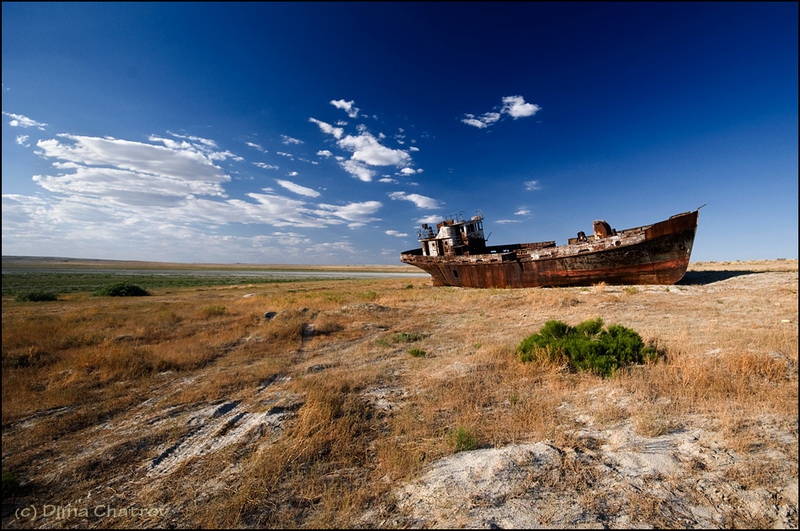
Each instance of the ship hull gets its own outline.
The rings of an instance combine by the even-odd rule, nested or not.
[[[675,215],[667,220],[649,226],[623,231],[617,236],[598,241],[545,248],[532,244],[520,244],[487,248],[487,253],[448,257],[423,256],[419,249],[401,253],[401,261],[415,266],[430,274],[434,285],[479,288],[510,288],[584,286],[600,283],[629,285],[642,284],[674,284],[683,277],[688,266],[697,226],[698,211]]]

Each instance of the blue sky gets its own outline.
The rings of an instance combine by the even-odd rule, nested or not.
[[[559,245],[602,218],[617,230],[647,224],[703,205],[692,261],[798,258],[798,4],[793,2],[629,3],[182,3],[2,3],[2,254],[202,263],[398,264],[400,251],[418,247],[417,228],[448,215],[483,213],[490,244],[556,240]]]

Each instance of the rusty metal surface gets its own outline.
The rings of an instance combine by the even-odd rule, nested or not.
[[[401,261],[416,266],[430,274],[434,285],[485,288],[553,287],[590,285],[602,282],[613,284],[673,284],[683,277],[688,266],[697,226],[698,210],[677,215],[652,225],[617,231],[604,222],[599,226],[595,223],[595,231],[602,234],[585,238],[572,238],[567,245],[556,246],[554,242],[544,242],[485,247],[485,252],[477,253],[464,252],[447,256],[425,256],[421,248],[401,253]]]

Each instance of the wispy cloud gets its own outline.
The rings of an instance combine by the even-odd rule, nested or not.
[[[333,137],[337,139],[341,138],[344,133],[344,129],[340,127],[336,127],[324,122],[311,117],[309,121],[318,125],[318,126],[323,133],[332,135]]]
[[[492,111],[477,115],[467,112],[461,120],[462,123],[478,128],[487,128],[498,122],[505,115],[509,116],[514,119],[532,116],[536,114],[541,108],[535,104],[525,102],[523,96],[507,96],[502,98],[502,104],[499,111]]]
[[[425,224],[432,224],[434,225],[442,221],[442,217],[434,214],[418,219],[417,222],[418,225]]]
[[[284,180],[276,179],[276,182],[281,186],[297,194],[306,196],[311,197],[319,197],[320,193],[310,188],[302,186],[290,181]]]
[[[441,207],[442,203],[435,199],[418,194],[408,194],[404,192],[393,192],[388,194],[391,199],[396,200],[405,200],[414,203],[418,208],[433,209]]]
[[[250,142],[244,142],[247,146],[257,150],[264,153],[267,153],[268,151],[260,145],[256,143]]]
[[[362,181],[371,182],[376,172],[367,167],[365,164],[355,160],[344,160],[339,162],[340,166],[348,173]]]
[[[35,245],[46,245],[48,249],[64,249],[65,256],[73,256],[85,246],[90,256],[131,254],[139,245],[150,256],[163,255],[174,260],[177,248],[213,247],[213,252],[238,246],[237,257],[249,247],[246,238],[226,234],[225,227],[243,224],[298,228],[322,228],[338,225],[354,227],[380,220],[375,214],[383,207],[380,201],[346,202],[339,204],[317,204],[307,201],[320,196],[315,190],[284,179],[277,180],[278,185],[306,199],[294,199],[267,189],[243,194],[242,198],[231,198],[225,187],[232,179],[220,165],[216,154],[222,153],[213,142],[192,138],[166,138],[151,136],[151,143],[96,137],[63,134],[37,143],[37,154],[52,161],[53,173],[33,176],[33,181],[50,195],[3,194],[3,223],[4,243],[13,241],[14,248],[36,254]],[[281,262],[294,255],[287,251],[272,259]],[[218,257],[225,262],[224,252]],[[191,254],[184,258],[192,262]]]
[[[533,191],[540,190],[541,188],[539,181],[535,180],[528,180],[530,181],[525,181],[523,184],[524,188],[528,191]]]
[[[311,118],[329,138],[331,149],[318,149],[315,162],[278,149],[271,154],[283,157],[281,167],[269,161],[247,161],[214,140],[190,134],[170,132],[146,135],[143,140],[64,133],[31,140],[28,134],[17,135],[15,141],[51,164],[50,170],[40,170],[31,179],[40,191],[34,194],[3,194],[3,244],[11,243],[16,253],[40,254],[35,247],[41,245],[51,253],[63,248],[64,256],[146,257],[188,261],[254,257],[258,261],[305,261],[302,251],[328,254],[355,252],[356,248],[341,231],[321,244],[302,232],[306,229],[375,226],[383,222],[379,214],[385,204],[370,197],[352,200],[344,196],[320,202],[322,188],[304,186],[293,166],[302,162],[316,164],[330,158],[348,174],[364,182],[377,180],[399,184],[391,175],[410,177],[423,171],[415,167],[410,153],[419,151],[406,136],[372,132],[363,124],[330,124]],[[412,202],[419,208],[439,208],[440,202],[424,195],[396,192],[389,197]],[[272,187],[246,188],[245,182],[258,180],[260,170],[282,171]],[[48,125],[5,112],[14,127],[43,127]],[[353,117],[361,116],[354,103],[338,99],[334,104]],[[269,152],[257,142],[240,142],[238,147],[252,154]],[[237,236],[240,225],[260,226],[258,236]],[[370,234],[403,238],[408,234],[383,228]],[[298,146],[306,142],[286,135],[279,136],[284,146]],[[262,227],[279,229],[270,235]],[[203,248],[203,252],[193,255],[191,249]],[[283,252],[275,253],[274,249],[285,245]]]
[[[35,176],[34,180],[48,190],[67,194],[75,192],[113,195],[119,201],[124,203],[129,198],[138,205],[142,195],[176,198],[183,198],[188,194],[225,196],[221,184],[232,180],[208,155],[191,144],[165,141],[166,146],[116,139],[62,134],[53,139],[37,141],[37,145],[45,158],[57,159],[53,166],[71,172],[53,176]]]
[[[377,201],[365,201],[367,202],[353,203],[345,205],[340,205],[320,204],[319,207],[324,212],[329,212],[349,222],[349,226],[354,227],[375,221],[381,220],[373,216],[382,207],[382,203]]]
[[[3,111],[3,115],[4,115],[10,118],[9,125],[13,127],[17,127],[28,128],[33,127],[37,128],[41,130],[45,130],[45,128],[48,124],[39,122],[27,117],[23,115],[14,114]]]
[[[213,140],[195,136],[170,133],[170,135],[181,140],[179,143],[171,139],[159,137],[155,135],[150,135],[149,140],[162,143],[167,147],[171,149],[176,149],[200,152],[209,159],[213,161],[223,161],[230,159],[237,161],[243,161],[243,158],[227,150],[220,152],[217,143]]]
[[[305,143],[301,140],[285,135],[282,134],[281,137],[282,139],[282,143],[286,145],[297,145]]]
[[[500,113],[490,112],[477,117],[472,114],[465,114],[465,116],[462,120],[463,123],[479,128],[486,128],[499,120],[501,116]]]

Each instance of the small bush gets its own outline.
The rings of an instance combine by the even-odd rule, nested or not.
[[[99,296],[128,297],[139,296],[148,296],[149,292],[138,286],[125,281],[113,284],[100,289],[94,292],[94,295]]]
[[[419,333],[400,332],[393,334],[390,338],[390,343],[404,343],[417,341],[422,339],[427,336],[425,334]]]
[[[15,296],[15,300],[18,302],[31,302],[54,301],[58,300],[56,295],[52,293],[43,291],[32,291],[30,292],[20,293]]]
[[[450,444],[454,448],[455,452],[468,451],[475,450],[478,446],[477,438],[467,429],[459,426],[458,428],[448,433],[448,440]]]
[[[426,352],[424,350],[417,348],[413,348],[408,350],[408,353],[413,357],[424,357],[426,356]]]
[[[618,324],[610,325],[604,331],[602,319],[598,318],[585,321],[574,327],[555,320],[547,321],[540,331],[524,339],[518,347],[517,351],[520,361],[529,362],[543,356],[552,361],[565,360],[571,371],[588,371],[603,377],[611,376],[618,369],[635,364],[639,364],[657,359],[661,355],[654,346],[646,346],[637,332]]]

